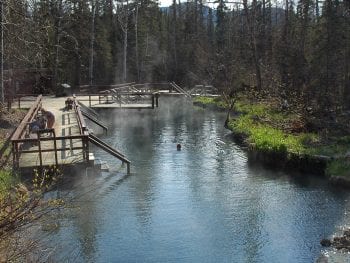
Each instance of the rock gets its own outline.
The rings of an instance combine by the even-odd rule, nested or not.
[[[349,237],[350,237],[350,229],[346,230],[345,230],[343,234],[344,236]]]
[[[331,241],[329,239],[325,239],[325,238],[321,240],[320,243],[322,246],[327,247],[331,246]]]

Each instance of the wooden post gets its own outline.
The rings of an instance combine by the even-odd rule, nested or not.
[[[99,104],[101,104],[101,96],[99,94]]]
[[[56,136],[55,131],[53,128],[52,130],[54,138],[54,146],[55,154],[55,158],[56,168],[58,165],[58,160],[57,151],[57,147]]]
[[[127,163],[127,174],[130,174],[130,163]]]
[[[91,107],[91,95],[89,95],[89,107]]]
[[[20,110],[20,97],[18,97],[18,107]]]
[[[13,158],[13,164],[15,168],[19,168],[19,155],[18,151],[19,151],[18,147],[18,143],[17,142],[13,142],[12,144]]]
[[[83,144],[83,149],[84,153],[83,153],[85,161],[87,162],[85,163],[89,163],[89,151],[88,136],[84,136],[82,139],[84,140],[82,140]]]
[[[157,92],[155,96],[156,96],[156,106],[158,109],[159,103],[159,95]]]
[[[42,172],[42,164],[43,166],[42,157],[41,147],[40,138],[40,132],[37,132],[37,136],[38,146],[39,154],[40,168]]]
[[[153,95],[152,93],[152,109],[154,109],[155,103],[154,93]]]

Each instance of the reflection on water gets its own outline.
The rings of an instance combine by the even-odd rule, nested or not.
[[[313,262],[323,251],[319,244],[321,238],[332,234],[348,217],[343,213],[349,210],[348,194],[329,187],[323,180],[304,175],[291,177],[282,172],[266,170],[256,165],[248,165],[245,152],[235,145],[228,131],[223,128],[225,115],[192,108],[181,101],[167,105],[163,98],[161,107],[154,111],[129,111],[105,114],[106,120],[113,124],[113,129],[103,139],[126,154],[132,162],[132,175],[126,176],[118,161],[95,148],[96,155],[109,163],[113,172],[94,177],[76,177],[73,182],[64,185],[55,193],[70,201],[70,206],[62,211],[63,216],[57,216],[60,227],[56,232],[49,233],[46,243],[55,248],[53,259],[58,261],[103,262],[308,262]],[[182,150],[177,152],[176,143],[182,143]]]

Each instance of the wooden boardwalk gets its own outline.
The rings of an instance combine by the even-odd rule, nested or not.
[[[39,96],[34,102],[22,102],[22,107],[28,107],[29,109],[26,116],[19,125],[11,138],[13,153],[13,158],[14,168],[23,171],[30,171],[36,168],[42,169],[46,167],[58,166],[62,168],[73,167],[79,165],[86,167],[102,168],[100,162],[95,163],[95,159],[89,145],[93,144],[115,157],[127,165],[127,172],[130,173],[130,161],[122,154],[92,134],[90,134],[83,115],[88,113],[82,111],[76,98],[73,99],[72,109],[68,110],[65,106],[66,98],[46,97]],[[55,122],[53,128],[41,130],[35,133],[28,133],[28,124],[40,114],[42,107],[53,113],[55,117]],[[107,129],[107,128],[100,123],[97,117],[89,116],[93,120]]]
[[[69,165],[84,162],[83,143],[76,113],[74,109],[70,110],[65,109],[65,98],[45,97],[41,102],[41,106],[55,115],[55,122],[53,128],[55,133],[49,132],[40,134],[40,143],[37,136],[39,135],[31,133],[28,137],[28,127],[24,126],[25,131],[16,139],[23,139],[23,141],[19,142],[15,148],[16,148],[23,153],[18,154],[17,166],[21,168],[58,165]],[[32,107],[34,102],[26,101],[22,103],[21,107]],[[55,148],[60,150],[55,151]],[[58,139],[54,139],[55,136]]]
[[[84,161],[82,140],[78,138],[79,139],[66,139],[56,140],[56,147],[59,149],[65,149],[58,152],[45,152],[45,150],[53,149],[54,145],[52,140],[46,141],[41,141],[40,145],[42,153],[42,165],[45,166],[55,165],[56,163],[55,154],[57,154],[57,161],[59,165],[80,163]],[[55,98],[45,97],[42,102],[42,107],[52,112],[55,116],[55,121],[54,128],[56,137],[65,137],[75,135],[81,135],[76,114],[74,110],[70,110],[68,111],[64,109],[65,105],[65,98]],[[40,166],[40,162],[39,153],[34,152],[30,153],[21,154],[19,161],[19,167],[33,167]],[[23,149],[35,151],[39,151],[39,147],[38,143],[33,142],[25,142],[22,146]],[[40,136],[44,139],[52,136],[52,134],[45,133]],[[34,138],[37,138],[36,134],[33,134]],[[82,149],[75,149],[80,148]]]
[[[8,102],[16,107],[29,109],[27,114],[16,130],[11,138],[13,153],[13,161],[15,169],[29,169],[38,168],[42,169],[49,166],[74,166],[80,164],[84,166],[95,166],[94,157],[89,146],[93,144],[118,159],[127,165],[127,170],[130,174],[130,161],[122,154],[92,134],[90,134],[84,118],[85,117],[97,124],[107,131],[108,127],[100,122],[97,112],[92,110],[92,108],[108,109],[153,109],[158,107],[159,99],[160,94],[164,95],[185,96],[191,99],[191,95],[173,82],[171,83],[160,83],[158,90],[151,84],[113,85],[110,89],[100,91],[96,93],[84,94],[78,94],[72,99],[73,103],[73,109],[67,110],[65,104],[67,97],[58,98],[53,96],[48,96],[28,97],[24,95],[18,95]],[[55,122],[52,129],[42,130],[35,133],[29,133],[29,125],[41,112],[42,107],[53,113],[55,117]],[[92,90],[91,86],[86,90]]]

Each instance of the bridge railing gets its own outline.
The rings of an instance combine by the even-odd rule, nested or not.
[[[25,107],[23,108],[28,108],[28,105],[26,105],[26,102],[30,102],[31,103],[37,100],[38,94],[17,94],[15,95],[7,95],[5,98],[7,105],[8,110],[12,108],[13,107],[15,107],[19,109]]]
[[[151,107],[154,108],[159,106],[159,92],[119,92],[107,91],[109,92],[102,93],[80,94],[76,94],[76,97],[79,97],[79,101],[84,102],[88,102],[89,107],[91,107],[94,101],[97,104],[107,104],[111,103],[128,104],[133,104],[136,100],[139,104],[141,102],[145,104],[151,104]]]
[[[38,154],[40,163],[39,165],[33,165],[41,168],[45,165],[43,162],[43,153],[54,152],[55,154],[55,165],[59,165],[57,153],[64,151],[82,150],[83,155],[83,159],[85,162],[89,162],[88,130],[78,104],[75,99],[73,102],[74,109],[76,114],[79,127],[80,134],[76,135],[62,136],[56,136],[54,129],[46,129],[40,130],[35,134],[29,133],[28,126],[38,114],[42,107],[42,96],[40,95],[29,110],[11,137],[13,157],[13,163],[14,169],[18,169],[20,166],[20,159],[23,154]],[[52,135],[48,137],[41,137],[41,133],[49,133]],[[51,144],[47,145],[42,144],[42,142],[52,142]],[[58,146],[58,142],[62,142],[60,146]],[[34,145],[38,147],[31,147]]]
[[[39,95],[29,110],[26,115],[16,129],[11,138],[13,155],[13,163],[14,165],[18,165],[20,156],[20,146],[22,142],[21,141],[25,135],[27,130],[28,124],[35,118],[42,106],[42,95]]]

